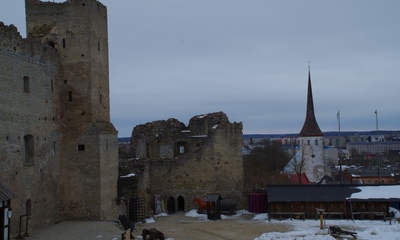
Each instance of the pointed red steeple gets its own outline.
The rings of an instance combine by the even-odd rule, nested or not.
[[[315,117],[314,110],[313,98],[312,93],[311,78],[310,71],[310,67],[309,65],[308,78],[308,86],[307,105],[306,118],[302,129],[299,135],[300,137],[319,136],[323,136],[323,134],[319,127]]]

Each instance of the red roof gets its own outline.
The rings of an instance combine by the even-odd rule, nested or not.
[[[310,184],[310,182],[306,174],[304,173],[302,173],[301,176],[301,185],[306,185]],[[297,184],[299,184],[299,179],[298,174],[293,174],[292,173],[291,178],[292,183]]]

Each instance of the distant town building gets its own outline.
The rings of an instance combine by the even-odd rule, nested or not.
[[[396,150],[400,151],[400,142],[396,141],[392,141],[394,142],[351,142],[347,143],[347,148],[350,152],[355,151],[356,151],[361,154],[363,153],[376,154],[380,154],[382,155],[387,153],[391,150]]]

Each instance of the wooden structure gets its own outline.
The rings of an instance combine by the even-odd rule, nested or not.
[[[249,193],[248,196],[248,208],[249,212],[256,213],[266,213],[267,211],[267,194],[264,192],[256,192],[252,193]]]
[[[357,219],[386,219],[389,207],[398,205],[400,201],[400,185],[371,186],[341,185],[276,185],[274,186],[267,186],[268,202],[268,215],[269,219],[274,218],[280,219],[284,218],[309,219],[317,219],[318,216],[317,209],[324,209],[323,214],[324,218]]]
[[[11,199],[13,199],[16,197],[14,193],[6,186],[1,183],[0,184],[0,239],[5,240],[9,240],[10,238],[10,220],[12,216],[11,201]]]
[[[204,199],[206,203],[207,213],[207,218],[210,220],[221,220],[221,206],[220,202],[222,199],[221,195],[219,194],[207,194]]]

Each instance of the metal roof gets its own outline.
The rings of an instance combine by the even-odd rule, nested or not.
[[[14,199],[16,196],[8,187],[1,183],[0,184],[0,201],[7,201],[11,199]]]
[[[399,185],[395,186],[387,185],[375,186],[361,185],[363,186],[355,185],[275,185],[273,186],[267,186],[267,190],[268,202],[334,202],[350,200],[354,201],[369,200],[379,201],[388,200],[400,200],[397,193],[392,188],[400,189]],[[376,187],[381,191],[390,193],[385,195],[379,193]]]

